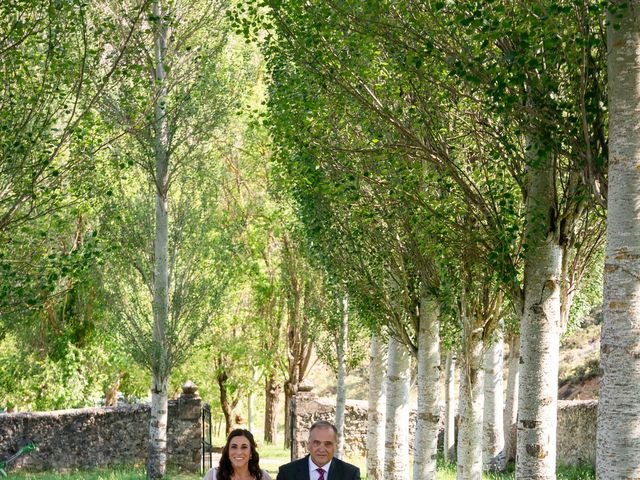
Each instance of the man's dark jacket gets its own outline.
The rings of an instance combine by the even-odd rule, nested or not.
[[[309,465],[309,455],[303,458],[284,465],[280,467],[276,480],[310,480]],[[360,471],[357,467],[334,457],[331,462],[328,475],[324,480],[360,480]]]

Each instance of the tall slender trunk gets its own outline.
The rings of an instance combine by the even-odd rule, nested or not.
[[[418,334],[417,383],[417,414],[414,447],[413,480],[420,480],[435,479],[436,471],[437,443],[440,414],[439,402],[440,382],[440,349],[439,326],[439,306],[437,300],[428,294],[424,285],[421,290],[420,309],[420,322]]]
[[[504,453],[501,458],[502,462],[500,466],[500,470],[505,470],[508,463],[516,458],[517,432],[517,414],[519,379],[520,338],[520,336],[512,333],[509,338],[508,376],[507,385],[505,409],[503,417],[505,442]]]
[[[604,320],[601,337],[601,364],[603,371],[598,409],[597,452],[597,474],[600,479],[640,478],[640,443],[637,438],[640,427],[640,314],[640,130],[640,114],[638,108],[640,104],[640,1],[633,0],[628,2],[611,2],[609,14],[608,43],[609,111],[609,188],[604,283]]]
[[[275,373],[271,372],[265,379],[265,400],[264,441],[268,444],[274,444],[277,436],[277,411],[279,400],[279,396],[283,387],[278,383],[277,384]]]
[[[455,419],[456,413],[455,390],[455,366],[456,362],[454,354],[451,350],[447,354],[446,358],[445,377],[445,421],[444,430],[443,453],[445,462],[451,462],[455,457]]]
[[[367,467],[367,479],[374,480],[382,480],[384,471],[385,431],[386,384],[384,380],[386,373],[385,369],[386,363],[386,358],[384,344],[379,336],[375,335],[371,337],[369,373],[367,436],[367,453],[366,457]]]
[[[234,416],[234,405],[232,400],[229,395],[227,385],[228,375],[223,369],[217,376],[217,381],[219,389],[219,393],[221,408],[222,409],[225,421],[225,437],[232,431]],[[218,363],[222,364],[222,360]]]
[[[385,428],[385,447],[384,480],[405,480],[409,477],[408,470],[409,457],[408,438],[409,408],[410,357],[409,353],[404,345],[392,336],[389,341],[388,354],[386,419]]]
[[[554,234],[556,214],[552,200],[555,196],[554,160],[552,155],[539,152],[539,145],[531,141],[528,150],[528,163],[529,167],[527,191],[525,237],[526,247],[524,273],[524,309],[521,321],[521,349],[516,468],[516,478],[535,479],[555,479],[556,459],[557,391],[559,351],[561,249]]]
[[[457,448],[457,480],[481,480],[482,476],[482,418],[484,402],[483,397],[483,375],[482,362],[483,356],[482,341],[474,333],[473,329],[464,328],[467,332],[463,334],[463,345],[461,359],[459,406],[459,422]],[[468,338],[464,339],[465,334]]]
[[[166,331],[169,313],[168,233],[168,214],[169,162],[168,149],[169,141],[168,124],[166,116],[166,74],[164,66],[168,28],[165,18],[167,13],[158,0],[153,5],[153,12],[157,23],[154,27],[155,94],[156,102],[154,112],[155,137],[154,142],[155,168],[155,221],[153,303],[153,318],[152,381],[151,389],[152,395],[152,405],[150,418],[147,469],[147,478],[162,478],[166,471],[166,433],[168,410],[168,387],[170,368]]]
[[[503,341],[502,334],[499,332],[494,340],[486,350],[484,361],[484,401],[483,424],[483,469],[487,471],[497,471],[501,463],[501,457],[504,453],[503,412]]]
[[[284,384],[285,398],[284,406],[285,418],[285,423],[284,427],[285,431],[284,440],[284,447],[293,449],[292,425],[293,405],[293,398],[297,394],[298,386],[298,382],[288,381]]]
[[[346,378],[347,374],[346,361],[346,352],[348,348],[349,303],[347,294],[345,295],[342,302],[342,315],[337,344],[337,357],[338,365],[336,403],[335,425],[338,433],[337,438],[337,443],[336,458],[343,458],[344,454],[344,442],[346,391]]]
[[[152,382],[152,392],[149,431],[148,456],[147,461],[147,478],[162,478],[166,472],[167,442],[168,404],[168,378],[160,378],[154,375]]]

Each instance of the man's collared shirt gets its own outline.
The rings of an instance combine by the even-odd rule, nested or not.
[[[310,480],[318,480],[320,476],[319,472],[316,469],[321,468],[325,471],[324,478],[326,480],[328,479],[328,474],[331,463],[331,461],[322,467],[318,467],[312,460],[309,455],[309,462],[308,460],[309,466]]]

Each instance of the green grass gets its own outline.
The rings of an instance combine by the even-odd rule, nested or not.
[[[593,469],[589,467],[561,467],[557,468],[557,480],[595,480],[595,473]],[[437,480],[456,480],[456,468],[455,464],[445,464],[440,457],[438,463]],[[483,480],[511,480],[515,479],[515,474],[512,467],[507,473],[483,473]]]
[[[125,467],[120,468],[85,470],[75,471],[66,473],[36,472],[8,472],[8,480],[121,480],[142,480],[146,479],[143,468]],[[275,478],[279,466],[289,461],[289,451],[279,446],[270,446],[264,445],[259,448],[261,459],[261,466]],[[592,468],[581,468],[559,467],[557,474],[557,480],[595,480],[595,474]],[[437,476],[437,480],[456,480],[456,469],[454,464],[446,464],[439,458]],[[201,480],[201,475],[188,474],[170,470],[165,477],[171,480]],[[483,474],[483,480],[514,480],[516,475],[512,472],[501,474]],[[347,458],[348,461],[359,466],[363,475],[366,471],[364,459],[360,458]]]

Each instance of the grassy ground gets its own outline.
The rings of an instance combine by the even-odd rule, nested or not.
[[[117,469],[82,471],[59,474],[45,472],[39,473],[9,472],[9,480],[117,480],[142,480],[146,478],[142,469],[126,468]],[[595,480],[595,475],[592,469],[578,469],[562,468],[558,470],[557,480]],[[456,476],[455,466],[440,464],[437,473],[437,480],[455,480]],[[201,475],[185,474],[170,470],[165,478],[173,480],[199,480]],[[286,460],[279,460],[275,461],[270,458],[265,461],[263,467],[272,474],[274,479],[279,465],[286,462]],[[515,473],[482,475],[484,480],[511,480],[515,478]],[[356,461],[362,468],[362,461]]]
[[[9,471],[9,480],[142,480],[146,479],[143,468],[123,467],[112,469],[100,469],[85,471],[80,471],[58,474],[47,472],[38,473],[16,472]],[[266,470],[275,478],[279,466],[289,461],[290,455],[288,450],[276,445],[259,445],[260,463],[262,468]],[[558,468],[557,480],[595,480],[593,469]],[[450,464],[446,465],[442,460],[438,462],[437,480],[455,480],[456,476],[455,465]],[[202,475],[187,474],[169,470],[165,478],[172,480],[196,480],[201,479]],[[483,480],[510,480],[515,479],[515,474],[511,472],[503,474],[483,474]],[[362,474],[366,474],[365,459],[361,457],[345,459],[360,467]],[[214,439],[213,445],[219,445],[224,443],[224,439]],[[214,455],[213,465],[217,465],[219,454]]]

